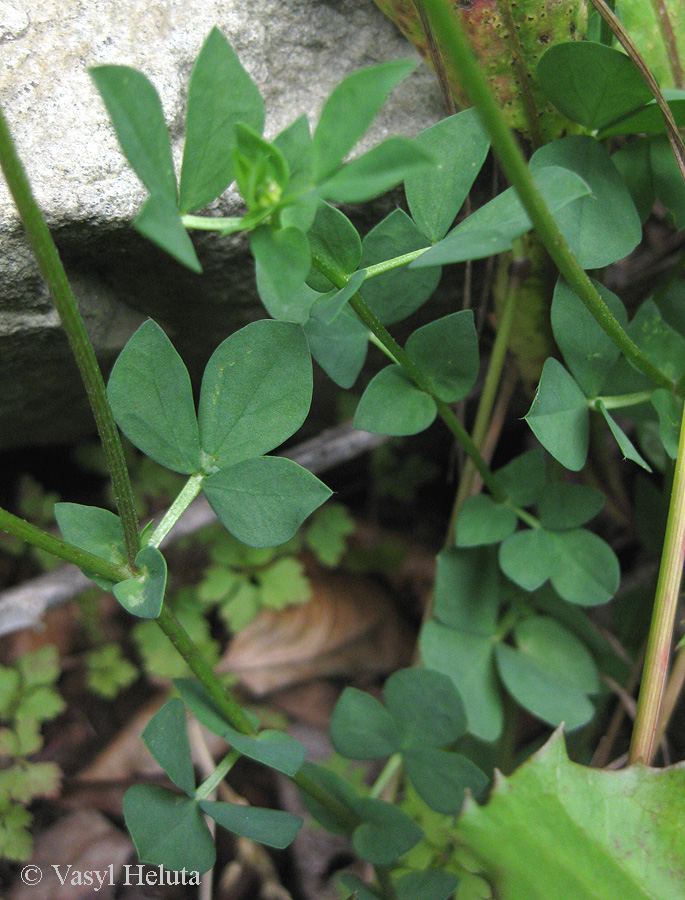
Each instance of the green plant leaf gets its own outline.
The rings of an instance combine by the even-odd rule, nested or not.
[[[346,538],[355,531],[356,525],[354,520],[346,507],[339,503],[328,503],[315,514],[305,533],[305,545],[309,548],[320,563],[329,567],[334,567],[339,564],[346,550]]]
[[[78,547],[117,565],[126,566],[127,560],[123,530],[120,518],[109,510],[78,504],[61,502],[55,504],[54,511],[56,520],[63,538],[70,543]],[[85,574],[106,590],[111,590],[114,583],[86,571]]]
[[[432,397],[419,389],[408,379],[398,365],[390,365],[380,371],[368,385],[360,401],[355,414],[354,423],[355,428],[373,433],[397,436],[415,434],[429,427],[437,416],[437,407]]]
[[[353,386],[365,362],[368,346],[368,331],[353,312],[344,307],[340,314],[328,325],[315,318],[311,318],[304,327],[312,356],[331,379],[339,386],[347,389]]]
[[[495,650],[499,674],[508,690],[519,703],[535,715],[552,725],[564,722],[570,731],[587,723],[596,712],[587,695],[598,691],[599,685],[596,667],[590,653],[577,638],[548,616],[533,616],[518,622],[514,629],[516,648],[500,643]]]
[[[55,762],[44,762],[20,760],[0,771],[0,796],[29,805],[36,797],[58,797],[60,793],[62,774],[61,770]]]
[[[261,301],[271,316],[278,320],[302,325],[308,320],[312,305],[320,295],[305,283],[311,262],[310,246],[306,235],[298,229],[290,227],[277,231],[265,225],[257,228],[250,234],[250,247],[255,259],[257,286]]]
[[[388,678],[384,687],[384,697],[387,708],[400,726],[402,748],[442,747],[461,738],[466,733],[466,716],[462,701],[451,679],[441,673],[428,669],[413,667],[399,670]]]
[[[651,213],[656,198],[650,156],[650,147],[648,139],[643,137],[638,137],[612,154],[611,159],[618,170],[631,195],[643,226]],[[656,106],[660,118],[663,125],[663,116]]]
[[[477,379],[479,368],[478,340],[472,310],[464,310],[436,320],[423,326],[412,333],[406,343],[406,352],[431,379],[436,397],[449,403],[461,400],[469,394]]]
[[[674,223],[677,229],[685,228],[685,185],[678,166],[673,155],[669,140],[666,136],[660,136],[649,141],[650,160],[654,189],[656,197],[672,215]]]
[[[449,900],[452,896],[459,883],[459,879],[451,872],[442,871],[435,869],[429,870],[409,872],[401,877],[395,884],[397,900]]]
[[[589,411],[586,397],[572,377],[556,359],[550,358],[545,362],[537,391],[530,409],[525,418],[534,434],[543,445],[562,465],[573,471],[579,471],[585,463],[589,441]]]
[[[319,187],[318,192],[324,198],[341,203],[359,203],[368,201],[389,191],[415,172],[425,170],[431,162],[431,158],[413,143],[403,138],[391,137],[340,169]]]
[[[634,135],[638,134],[661,135],[665,133],[666,129],[664,117],[656,101],[652,101],[634,113],[602,129],[598,135],[599,139],[622,134]],[[668,104],[678,127],[682,128],[685,123],[685,90],[662,88],[662,93]]]
[[[555,482],[548,485],[538,504],[538,510],[540,521],[544,528],[551,530],[566,530],[579,527],[594,518],[604,506],[605,498],[601,491],[585,485],[580,485],[564,482]]]
[[[678,76],[674,74],[674,68],[669,58],[673,51],[682,61],[685,44],[685,25],[679,0],[664,0],[663,5],[656,9],[648,0],[622,0],[620,10],[622,23],[637,44],[645,62],[652,72],[660,85],[665,88],[672,87]],[[664,25],[663,18],[668,20],[668,26]],[[669,41],[673,41],[673,47],[669,49]],[[671,31],[670,37],[666,28]]]
[[[627,329],[629,335],[646,355],[677,383],[685,374],[685,338],[667,323],[653,300],[648,299],[641,305]]]
[[[636,463],[649,472],[652,472],[651,468],[622,429],[618,425],[609,413],[601,400],[597,400],[597,407],[604,418],[625,459],[629,459]]]
[[[262,138],[260,134],[245,124],[237,123],[235,127],[236,144],[230,153],[238,189],[251,214],[259,220],[270,210],[276,210],[289,183],[290,172],[287,162],[278,147]],[[242,224],[247,228],[247,221]]]
[[[307,762],[302,765],[302,771],[310,781],[319,786],[338,799],[351,810],[359,796],[352,784],[330,769]],[[340,822],[327,808],[314,799],[309,794],[303,793],[302,797],[304,804],[316,822],[334,834],[341,834],[348,835],[350,830],[348,824]]]
[[[189,374],[180,357],[163,331],[153,320],[147,320],[131,337],[119,355],[109,379],[108,396],[117,424],[130,440],[148,456],[171,470],[187,474],[197,473],[200,468],[200,454],[198,426]]]
[[[595,396],[600,390],[610,370],[620,355],[620,350],[599,325],[576,294],[564,280],[560,278],[555,288],[551,312],[551,321],[555,339],[573,376],[587,396]],[[598,282],[592,281],[595,287],[623,328],[627,327],[628,322],[626,309],[618,297]]]
[[[506,491],[511,505],[523,507],[530,506],[538,500],[545,488],[546,472],[546,464],[544,451],[537,447],[516,457],[510,462],[496,471],[496,476]]]
[[[305,753],[303,745],[294,738],[282,732],[270,730],[265,730],[254,736],[241,734],[226,722],[223,716],[201,684],[193,679],[174,679],[174,685],[185,703],[201,724],[214,733],[223,737],[240,753],[254,760],[292,777],[299,771],[304,761]]]
[[[537,76],[541,88],[559,110],[571,119],[592,130],[601,129],[650,102],[654,98],[633,61],[624,53],[602,44],[591,42],[572,41],[554,45],[547,50],[538,63]]]
[[[311,599],[312,592],[310,583],[305,573],[303,564],[299,559],[292,557],[285,557],[275,561],[265,569],[261,570],[254,575],[259,584],[261,604],[265,607],[273,609],[282,609],[290,605],[306,602]]]
[[[264,106],[259,90],[242,66],[237,56],[220,30],[214,27],[202,47],[191,74],[188,96],[185,143],[180,185],[180,210],[185,213],[200,209],[222,194],[233,178],[230,152],[236,141],[235,123],[242,122],[261,134],[264,123]]]
[[[279,849],[283,849],[292,843],[303,823],[301,818],[289,812],[221,802],[205,801],[199,803],[200,808],[226,829],[248,839]]]
[[[335,171],[365,132],[397,84],[413,71],[417,63],[412,60],[397,60],[354,72],[342,81],[334,90],[324,105],[313,139],[315,177],[318,184]]]
[[[353,892],[345,896],[345,900],[380,900],[379,895],[354,874],[347,872],[341,874],[338,880],[341,887],[348,891]]]
[[[350,299],[360,288],[366,277],[366,270],[361,270],[354,273],[349,279],[345,287],[339,290],[334,289],[315,300],[311,313],[316,318],[324,324],[329,325],[337,319]]]
[[[213,837],[209,831],[202,812],[195,801],[159,786],[141,784],[129,788],[124,797],[123,804],[125,820],[141,861],[153,865],[161,865],[170,870],[179,871],[184,868],[189,871],[206,872],[214,865],[216,855]]]
[[[651,402],[659,415],[659,432],[665,451],[671,459],[675,460],[678,455],[678,446],[683,410],[683,401],[671,392],[665,389],[658,389],[652,393]]]
[[[123,152],[131,166],[151,195],[161,195],[175,206],[177,201],[176,180],[169,137],[159,96],[150,81],[141,73],[127,66],[105,65],[92,68],[89,71],[106,106]]]
[[[22,805],[5,800],[2,804],[2,823],[0,823],[0,853],[6,860],[22,861],[31,859],[33,851],[33,840],[28,829],[33,821],[33,816]]]
[[[159,615],[163,603],[166,586],[167,572],[166,561],[160,551],[154,547],[148,545],[136,554],[135,563],[141,574],[113,585],[112,591],[119,602],[129,613],[140,618],[153,619]]]
[[[211,506],[224,526],[237,538],[250,546],[259,547],[276,546],[290,540],[308,516],[331,496],[332,491],[310,472],[292,461],[281,457],[258,457],[240,462],[206,478],[202,488]]]
[[[353,832],[352,843],[361,858],[375,865],[390,865],[419,842],[423,835],[421,828],[399,808],[379,800],[364,797],[354,802],[354,810],[364,820]]]
[[[399,751],[401,738],[398,726],[392,714],[377,700],[370,694],[351,687],[346,687],[340,697],[333,712],[330,725],[331,740],[337,752],[348,759],[375,759],[388,756]]]
[[[367,279],[360,291],[363,297],[383,324],[392,324],[405,318],[422,306],[437,288],[441,273],[440,268],[434,266],[424,271],[415,271],[404,266]],[[396,209],[365,236],[362,245],[361,266],[367,269],[371,266],[429,246],[428,241],[405,212]]]
[[[513,534],[502,542],[499,549],[499,560],[500,566],[505,575],[525,590],[531,592],[536,590],[548,580],[555,569],[554,555],[555,549],[552,532],[541,529],[524,529]]]
[[[309,410],[312,393],[312,369],[308,346],[302,329],[294,324],[261,319],[246,326],[226,339],[217,349],[208,362],[203,378],[199,408],[200,440],[202,448],[209,456],[213,467],[221,469],[268,452],[290,437],[303,423]]]
[[[488,777],[470,760],[461,755],[430,747],[416,747],[410,748],[403,752],[403,760],[407,773],[420,797],[434,810],[446,814],[454,815],[459,813],[463,805],[466,790],[480,798],[488,783]]]
[[[164,195],[154,193],[148,199],[133,223],[136,230],[175,259],[180,263],[198,274],[202,273],[202,268],[191,240],[184,226],[174,201]]]
[[[435,589],[435,615],[445,625],[467,632],[490,636],[495,629],[500,599],[500,584],[493,550],[489,548],[465,549],[449,548],[438,554]]]
[[[16,660],[14,667],[20,676],[23,691],[39,686],[54,686],[61,674],[58,650],[55,646],[49,644],[34,651],[24,653]],[[90,507],[85,507],[85,509],[97,509]]]
[[[142,738],[150,752],[176,786],[186,793],[189,797],[193,797],[195,792],[195,777],[189,739],[187,731],[185,710],[182,701],[177,698],[172,698],[152,718],[142,733]]]
[[[509,188],[484,205],[457,226],[442,240],[410,264],[410,269],[417,269],[432,265],[453,263],[482,258],[510,250],[514,241],[532,229],[532,223],[513,188]],[[561,210],[589,194],[590,189],[582,177],[559,166],[550,166],[547,170],[531,171],[533,179],[552,213],[558,215]]]
[[[113,699],[123,690],[135,682],[139,675],[139,669],[123,656],[119,644],[110,643],[88,652],[85,658],[87,673],[86,683],[89,690],[106,699]]]
[[[534,175],[549,166],[561,166],[577,174],[590,187],[591,195],[579,198],[557,212],[555,216],[557,223],[578,261],[586,269],[602,268],[628,255],[638,245],[642,235],[640,220],[629,192],[607,153],[599,142],[586,135],[574,135],[548,144],[538,150],[531,159],[530,168]]]
[[[498,543],[515,531],[517,523],[517,517],[514,510],[495,501],[487,495],[481,494],[467,499],[456,522],[455,539],[458,547],[472,547]]]
[[[671,900],[680,894],[685,878],[685,848],[680,836],[685,788],[685,770],[681,764],[664,770],[650,769],[639,764],[617,771],[586,768],[569,761],[559,732],[539,751],[509,778],[500,777],[487,805],[480,807],[470,801],[455,830],[455,840],[475,854],[482,864],[496,895],[512,900],[547,900],[554,896],[570,900],[586,900],[594,895],[605,900]]]
[[[349,275],[355,272],[361,259],[361,240],[356,228],[342,212],[324,201],[319,201],[314,221],[307,235],[313,254],[324,258],[328,263],[335,266],[341,275]],[[313,266],[307,277],[308,285],[321,292],[328,292],[335,286]]]
[[[430,168],[412,173],[405,178],[405,189],[408,206],[413,219],[419,229],[431,243],[441,240],[453,223],[488,153],[489,140],[484,132],[475,109],[469,109],[442,120],[419,134],[415,139],[414,144],[429,154],[435,161]],[[455,147],[459,147],[459,153],[454,152]]]

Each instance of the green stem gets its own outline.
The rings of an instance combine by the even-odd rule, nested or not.
[[[0,529],[5,531],[67,562],[72,563],[93,574],[116,583],[131,578],[132,572],[126,567],[117,565],[51,535],[32,524],[0,508]]]
[[[475,466],[492,495],[502,503],[506,498],[506,494],[483,458],[474,442],[449,405],[437,397],[430,379],[390,334],[358,292],[348,302],[360,320],[376,337],[388,353],[414,382],[419,389],[432,397],[436,404],[438,413],[448,427],[459,440],[468,456],[472,459]],[[342,289],[346,285],[348,277],[313,248],[312,251],[312,264],[337,287]]]
[[[658,725],[661,702],[668,674],[668,667],[685,554],[685,408],[680,431],[679,442],[660,568],[635,721],[630,749],[629,760],[631,764],[641,758],[648,765],[652,757]]]
[[[224,758],[202,784],[195,790],[195,798],[198,800],[205,800],[214,792],[233,766],[242,755],[233,748]]]
[[[368,267],[365,269],[366,273],[366,280],[373,277],[387,272],[408,264],[422,255],[430,248],[426,247],[418,250],[412,251]]]
[[[390,866],[374,866],[375,875],[382,893],[384,900],[396,900],[397,894],[395,890],[394,885],[390,876]]]
[[[186,509],[199,493],[205,476],[202,472],[190,477],[181,491],[171,505],[149,539],[148,545],[158,548]]]
[[[633,364],[658,385],[674,390],[674,383],[634,343],[611,312],[576,259],[535,184],[519,147],[501,111],[495,102],[477,60],[468,44],[460,21],[451,12],[451,6],[443,0],[420,0],[428,11],[435,32],[444,53],[452,62],[491,139],[492,147],[509,181],[515,189],[541,241],[562,275],[602,328]]]
[[[369,791],[369,796],[373,798],[380,798],[386,788],[401,769],[402,765],[402,758],[400,753],[392,754]]]
[[[535,529],[539,529],[542,527],[539,519],[520,507],[511,506],[517,517],[531,528]]]
[[[21,218],[41,273],[49,288],[80,372],[94,416],[111,476],[117,505],[123,528],[129,565],[133,567],[139,544],[138,524],[133,495],[123,450],[117,429],[106,395],[105,386],[97,360],[56,247],[42,214],[32,194],[29,182],[15,148],[4,114],[0,111],[0,165]]]
[[[611,409],[623,408],[636,405],[650,401],[652,393],[651,391],[642,391],[629,394],[609,396],[598,396],[588,400],[588,406],[592,409],[599,410],[599,402],[608,410]]]
[[[191,229],[211,231],[224,231],[227,229],[240,228],[244,217],[214,217],[189,215],[187,214],[182,216],[182,220],[184,227]]]

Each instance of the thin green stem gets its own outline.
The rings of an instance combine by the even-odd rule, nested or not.
[[[418,250],[412,251],[379,263],[372,266],[366,267],[366,280],[373,277],[387,272],[408,264],[422,255],[430,248],[426,247]]]
[[[123,528],[129,565],[133,567],[139,544],[138,524],[133,495],[123,450],[116,425],[107,399],[105,387],[100,369],[57,249],[41,212],[32,194],[29,182],[12,140],[4,114],[0,111],[0,165],[22,221],[41,273],[49,288],[80,372],[94,416],[112,480],[116,502]]]
[[[419,389],[432,397],[436,404],[438,413],[448,427],[459,440],[468,456],[472,459],[485,484],[496,499],[503,502],[506,498],[506,494],[483,458],[470,436],[449,405],[437,397],[431,380],[390,334],[358,292],[348,302],[360,320],[376,337],[388,353],[414,382]],[[348,277],[316,250],[312,249],[312,264],[337,287],[342,288],[346,285]]]
[[[240,757],[242,755],[237,751],[232,749],[219,763],[214,770],[201,785],[199,785],[195,792],[195,798],[198,800],[205,800],[214,792]]]
[[[165,514],[155,529],[148,542],[149,545],[158,548],[186,509],[199,493],[205,476],[202,472],[190,477]]]
[[[238,229],[242,227],[243,217],[214,217],[189,215],[187,214],[182,216],[182,222],[185,228],[190,229],[210,231],[224,231],[235,228]]]
[[[369,342],[383,352],[386,357],[392,362],[397,364],[397,360],[379,338],[375,335],[373,331],[368,331],[368,336]]]
[[[380,798],[387,787],[393,780],[400,771],[402,766],[402,759],[401,754],[395,753],[389,758],[381,772],[370,789],[369,796],[373,798]]]
[[[668,674],[668,668],[685,555],[685,408],[680,431],[678,451],[674,474],[662,555],[643,673],[629,757],[631,764],[640,759],[649,764],[652,757],[657,731],[662,698]]]
[[[600,402],[606,410],[629,407],[650,401],[652,393],[651,391],[642,391],[629,394],[608,396],[598,396],[588,400],[588,405],[591,409],[598,410]]]
[[[530,528],[539,529],[542,527],[539,519],[520,507],[511,506],[517,517],[521,521],[528,525]]]
[[[130,578],[132,573],[127,567],[117,565],[55,537],[32,524],[0,508],[0,529],[5,531],[67,562],[72,563],[93,574],[116,583]]]
[[[443,53],[453,64],[491,139],[493,149],[509,181],[515,189],[541,241],[562,275],[602,328],[634,365],[657,384],[672,390],[674,382],[643,353],[626,333],[609,309],[576,259],[535,184],[519,147],[501,111],[495,102],[475,56],[468,44],[458,17],[452,15],[451,6],[443,0],[421,0],[428,12]]]

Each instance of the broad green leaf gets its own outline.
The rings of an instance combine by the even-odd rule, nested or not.
[[[566,530],[576,528],[591,520],[600,512],[604,505],[605,499],[601,491],[585,485],[581,485],[565,482],[555,482],[548,485],[538,504],[538,512],[541,523],[544,528],[552,530]]]
[[[311,311],[312,316],[328,326],[338,318],[352,296],[358,291],[366,277],[366,270],[361,270],[354,273],[349,279],[345,287],[339,290],[334,289],[320,297],[315,301]]]
[[[166,562],[161,552],[153,546],[146,546],[136,555],[135,564],[141,574],[113,585],[112,591],[119,602],[129,613],[140,618],[151,619],[157,618],[161,610],[166,589],[167,571]]]
[[[306,602],[311,599],[312,591],[310,583],[305,573],[303,564],[298,558],[286,556],[277,560],[264,569],[256,573],[254,577],[259,586],[259,598],[263,606],[272,609],[283,609],[290,605]]]
[[[413,667],[399,670],[388,678],[384,687],[384,697],[387,708],[400,726],[402,748],[431,746],[438,748],[451,743],[462,737],[466,731],[466,717],[462,701],[451,680],[441,673],[424,668]]]
[[[432,397],[419,389],[406,377],[398,365],[390,365],[380,371],[371,381],[363,394],[356,411],[354,421],[355,428],[373,433],[397,436],[415,434],[429,427],[437,416],[437,407]]]
[[[422,132],[415,139],[414,144],[429,154],[435,161],[430,167],[413,173],[405,178],[405,189],[408,206],[413,219],[419,229],[431,243],[441,240],[452,225],[488,153],[489,141],[483,130],[475,109],[468,109],[441,121]],[[453,152],[457,146],[460,152]]]
[[[567,681],[579,690],[589,694],[597,693],[601,689],[596,665],[590,652],[584,643],[558,622],[548,616],[530,616],[519,621],[514,627],[514,639],[519,650],[537,661],[552,673],[553,680]]]
[[[400,321],[416,311],[434,292],[440,279],[441,271],[439,267],[432,267],[425,271],[415,271],[404,266],[370,278],[363,285],[361,291],[362,296],[382,322],[387,325]],[[428,241],[408,216],[400,209],[394,211],[368,233],[363,240],[361,266],[365,268],[429,246]]]
[[[330,265],[334,266],[340,275],[349,275],[357,269],[361,260],[362,248],[361,241],[357,230],[349,219],[340,210],[321,200],[317,207],[316,215],[307,236],[313,254],[317,257],[321,257]],[[327,292],[334,288],[333,284],[313,267],[307,277],[308,284],[319,292]]]
[[[341,896],[344,896],[344,900],[380,900],[379,895],[353,873],[345,872],[340,875],[338,881],[341,889],[344,889],[344,895],[341,891]]]
[[[500,600],[500,583],[493,551],[488,548],[466,549],[448,548],[440,553],[437,559],[435,590],[435,616],[444,624],[452,628],[489,637],[495,630]]]
[[[634,113],[602,129],[598,136],[601,140],[606,137],[624,134],[633,135],[639,134],[656,135],[664,134],[666,129],[664,117],[656,101],[652,101]],[[685,125],[685,91],[677,89],[667,89],[662,89],[662,93],[670,108],[677,125],[681,128]]]
[[[288,165],[290,173],[290,179],[282,199],[285,200],[291,194],[302,192],[311,185],[313,174],[313,162],[312,139],[308,120],[306,115],[302,115],[279,133],[272,142],[283,155]],[[318,204],[317,200],[313,199],[312,216]],[[303,230],[308,230],[311,223]]]
[[[39,761],[17,762],[4,768],[0,773],[0,793],[5,799],[9,794],[9,799],[28,805],[38,797],[59,797],[63,772],[55,762]]]
[[[656,198],[650,156],[650,143],[647,138],[637,137],[612,154],[612,161],[618,170],[631,195],[643,225],[651,213]],[[663,118],[657,106],[658,114],[663,124]]]
[[[649,472],[652,472],[651,468],[622,429],[618,425],[611,415],[610,415],[602,401],[598,399],[597,407],[604,418],[625,459],[629,459],[636,463]]]
[[[685,801],[685,769],[682,764],[661,770],[647,768],[640,764],[616,771],[585,768],[568,760],[561,733],[555,734],[548,743],[509,778],[500,777],[488,803],[483,808],[470,801],[456,826],[454,839],[474,853],[484,866],[486,878],[492,883],[495,895],[512,900],[588,900],[591,896],[605,900],[672,900],[680,895],[685,878],[685,845],[682,840],[682,812]]]
[[[312,517],[304,536],[305,544],[321,564],[328,567],[334,567],[338,565],[343,557],[347,548],[347,537],[356,530],[356,522],[346,507],[339,503],[328,503]]]
[[[190,745],[187,731],[185,710],[182,702],[177,698],[172,698],[152,718],[142,733],[142,739],[151,753],[172,781],[190,797],[194,796],[195,788],[195,779]]]
[[[226,339],[217,349],[208,362],[203,378],[199,408],[200,440],[202,448],[211,459],[210,465],[218,469],[261,455],[273,449],[293,434],[303,423],[309,410],[312,393],[312,367],[307,341],[301,328],[291,323],[261,320],[246,326]]]
[[[327,325],[315,318],[311,318],[304,327],[312,356],[331,379],[340,386],[347,389],[353,386],[365,362],[368,346],[368,331],[351,310],[343,308],[339,316],[331,323]]]
[[[650,102],[653,98],[652,94],[632,60],[624,53],[598,43],[574,41],[557,44],[548,49],[538,63],[537,76],[541,88],[559,110],[571,119],[592,130],[601,129]]]
[[[192,70],[188,95],[185,144],[180,186],[180,210],[185,213],[202,208],[221,194],[233,179],[230,151],[236,142],[235,124],[240,121],[261,134],[264,123],[264,106],[259,90],[242,66],[237,56],[224,36],[217,28],[213,28],[203,46]]]
[[[555,141],[540,148],[531,159],[530,167],[533,174],[539,173],[542,168],[562,166],[581,177],[591,190],[591,194],[576,200],[557,212],[555,219],[578,261],[586,269],[601,268],[627,256],[638,244],[642,236],[640,220],[629,192],[607,153],[599,142],[586,135],[575,135]]]
[[[313,139],[316,181],[321,182],[336,170],[366,131],[392,91],[417,66],[414,60],[397,60],[354,72],[342,81],[334,90],[324,105]]]
[[[651,401],[659,416],[659,432],[665,451],[671,459],[675,460],[678,455],[678,446],[681,424],[683,416],[683,401],[671,392],[665,389],[658,389],[652,394]]]
[[[495,501],[487,495],[481,494],[466,499],[456,523],[455,538],[458,547],[473,547],[498,543],[514,532],[518,521],[514,510]]]
[[[344,166],[318,187],[318,193],[324,198],[341,203],[359,203],[368,201],[389,191],[415,172],[427,169],[432,159],[413,143],[402,138],[392,136],[363,155]]]
[[[677,230],[685,227],[685,185],[671,148],[669,140],[666,136],[653,138],[650,142],[650,161],[656,198],[671,212]]]
[[[223,737],[237,750],[243,755],[292,777],[298,772],[304,761],[305,751],[301,743],[294,738],[282,732],[271,730],[265,730],[256,735],[245,735],[234,729],[225,719],[203,686],[193,679],[174,679],[174,685],[185,703],[201,724],[214,733]]]
[[[513,534],[504,540],[499,549],[499,560],[500,566],[505,575],[525,590],[531,592],[536,590],[547,581],[555,570],[555,546],[552,532],[540,528],[538,529],[524,529]]]
[[[648,299],[641,305],[627,329],[629,335],[645,354],[670,377],[677,382],[685,375],[685,338],[667,323],[653,300]]]
[[[423,326],[412,333],[406,343],[406,351],[432,381],[434,390],[438,398],[449,403],[458,401],[467,396],[475,384],[479,369],[478,337],[476,332],[472,310],[464,310],[436,320]]]
[[[342,802],[351,810],[358,795],[354,787],[338,774],[327,768],[307,762],[302,765],[302,771],[308,779]],[[348,835],[350,830],[348,823],[341,822],[331,813],[329,809],[321,804],[310,795],[303,792],[302,797],[304,804],[316,822],[334,834],[341,834]]]
[[[415,746],[403,752],[403,761],[407,773],[418,794],[432,809],[442,813],[454,815],[459,813],[463,805],[466,790],[479,797],[488,785],[488,778],[473,762],[462,755],[428,747]]]
[[[123,152],[135,172],[151,194],[163,196],[175,206],[177,201],[176,180],[169,137],[159,96],[150,81],[141,73],[127,66],[105,65],[92,68],[89,71],[106,106]]]
[[[354,810],[364,820],[353,832],[352,842],[356,851],[362,859],[375,865],[388,865],[394,862],[418,843],[423,835],[421,828],[399,808],[388,803],[370,798],[364,798],[354,802]]]
[[[78,547],[117,565],[127,565],[127,560],[123,530],[120,518],[108,510],[77,504],[61,502],[55,504],[54,510],[56,521],[65,540]],[[113,583],[87,572],[86,574],[106,590],[111,590]]]
[[[421,871],[415,871],[407,873],[398,880],[395,885],[397,900],[450,900],[459,883],[457,876],[450,872],[432,869]]]
[[[496,476],[505,489],[512,505],[523,507],[529,506],[538,500],[544,489],[546,476],[546,465],[544,451],[539,447],[521,454],[496,472]]]
[[[301,818],[289,812],[221,802],[208,801],[204,800],[199,803],[200,808],[218,823],[230,831],[248,839],[279,849],[283,849],[292,843],[303,823]]]
[[[154,321],[148,320],[135,332],[119,355],[109,379],[108,396],[117,424],[130,440],[148,456],[171,470],[187,474],[197,473],[201,468],[198,426],[189,374],[180,357],[163,331]]]
[[[587,396],[593,397],[599,392],[610,370],[620,355],[620,350],[601,327],[569,285],[560,277],[555,288],[551,312],[551,321],[555,339],[573,376]],[[628,322],[626,309],[618,297],[598,282],[593,281],[594,286],[622,327],[626,328]]]
[[[126,824],[136,847],[140,860],[151,865],[162,866],[173,871],[179,871],[184,868],[188,871],[206,872],[214,865],[216,855],[213,837],[209,831],[202,812],[195,801],[159,786],[140,784],[129,788],[124,797],[123,806]]]
[[[242,461],[208,477],[203,484],[203,490],[211,506],[224,526],[237,538],[250,546],[257,547],[276,546],[290,540],[307,517],[331,496],[332,491],[310,472],[289,459],[278,457],[259,457]]]
[[[37,686],[54,685],[59,679],[61,672],[58,652],[54,645],[48,644],[34,651],[24,653],[14,662],[14,667],[21,677],[22,686],[24,690]],[[97,509],[92,507],[77,507],[90,510]],[[60,504],[64,507],[68,504]]]
[[[134,227],[145,237],[170,255],[180,263],[198,274],[202,272],[202,268],[191,240],[184,226],[174,201],[164,195],[154,193],[148,199],[133,223]]]
[[[435,620],[429,620],[422,629],[420,640],[420,652],[425,665],[450,677],[463,700],[467,718],[469,733],[487,742],[496,741],[500,734],[503,722],[502,702],[495,672],[493,655],[494,647],[492,635],[485,635],[463,631],[448,627]]]
[[[354,688],[345,688],[334,709],[330,725],[331,740],[337,752],[348,759],[375,759],[389,756],[399,751],[401,738],[397,723],[391,713],[372,695]]]
[[[487,257],[511,249],[513,241],[532,229],[532,223],[513,188],[509,188],[487,203],[458,225],[442,240],[410,264],[410,269],[414,269]],[[552,213],[557,214],[567,206],[588,195],[591,191],[583,179],[566,168],[552,165],[547,170],[531,171],[533,179]]]
[[[311,253],[306,235],[298,229],[290,227],[277,231],[265,225],[257,228],[250,234],[250,247],[255,259],[257,287],[262,304],[273,318],[302,325],[308,320],[312,306],[319,294],[305,283],[311,264]]]
[[[534,434],[543,445],[562,465],[573,471],[579,471],[585,463],[589,440],[589,413],[587,399],[573,378],[556,359],[550,358],[545,361],[539,385],[531,407],[525,418]]]
[[[679,57],[681,65],[685,54],[685,24],[679,0],[665,0],[656,7],[648,0],[621,0],[620,9],[622,23],[635,42],[645,62],[663,88],[671,88],[677,80],[673,66],[669,60],[670,53],[675,52]],[[669,50],[666,28],[662,19],[667,19],[672,33],[673,49]]]

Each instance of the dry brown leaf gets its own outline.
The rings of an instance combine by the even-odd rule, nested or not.
[[[235,673],[247,689],[258,697],[315,679],[334,676],[350,679],[363,675],[392,672],[410,661],[415,635],[398,613],[387,592],[366,578],[346,573],[317,570],[311,573],[312,601],[281,611],[264,610],[251,624],[234,638],[219,665],[218,671]]]
[[[122,831],[116,828],[103,816],[94,810],[84,809],[67,815],[37,837],[31,868],[39,867],[42,877],[38,884],[24,884],[18,877],[8,892],[7,900],[83,900],[94,897],[100,900],[109,900],[115,896],[117,880],[121,874],[124,865],[135,853],[131,839]],[[72,876],[76,873],[99,872],[104,880],[96,895],[93,890],[100,885],[96,875],[94,884],[72,884]],[[62,885],[59,875],[65,880]]]

